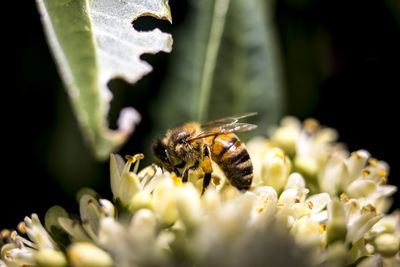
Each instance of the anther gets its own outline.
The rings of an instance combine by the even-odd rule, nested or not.
[[[312,208],[313,210],[313,205],[312,201],[307,201],[308,208],[311,210]]]
[[[340,196],[340,200],[345,203],[347,203],[349,200],[348,196],[344,193],[343,192]]]
[[[362,174],[366,176],[370,175],[371,171],[367,169],[363,169],[362,172]]]
[[[375,158],[370,158],[368,161],[370,165],[373,165],[371,166],[376,167],[378,164],[378,160]]]
[[[140,153],[138,154],[133,155],[135,156],[127,155],[124,157],[129,161],[127,162],[133,163],[144,158],[144,155]]]
[[[382,177],[380,181],[381,186],[382,185],[386,185],[388,182],[388,181],[387,177]]]
[[[17,229],[21,234],[25,234],[26,233],[26,229],[25,224],[24,222],[20,222],[17,226]]]
[[[303,124],[304,124],[304,129],[309,133],[314,133],[318,130],[320,126],[318,121],[317,120],[312,118],[309,118],[305,120]]]
[[[18,233],[17,235],[17,231],[12,231],[11,233],[11,237],[10,235],[12,241],[15,241],[17,237]]]
[[[353,153],[352,151],[351,156],[357,158],[355,159],[359,159],[362,157],[358,154],[360,153],[354,152]]]
[[[372,213],[371,212],[376,214],[376,208],[372,205],[370,204],[368,204],[362,207],[362,212],[368,212]]]
[[[381,170],[383,169],[379,170],[378,169],[377,174],[380,176],[388,176],[388,172],[385,170]]]
[[[8,238],[9,237],[11,233],[10,230],[6,229],[3,229],[0,233],[1,238],[4,239]]]

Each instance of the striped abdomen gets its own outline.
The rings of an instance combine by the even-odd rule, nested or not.
[[[240,190],[248,190],[251,184],[253,176],[253,168],[251,160],[247,150],[235,134],[231,133],[227,134],[222,134],[206,138],[207,145],[210,147],[211,155],[212,160],[216,162],[221,168],[231,183]]]

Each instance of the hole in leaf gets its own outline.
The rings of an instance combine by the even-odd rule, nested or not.
[[[158,19],[154,17],[150,16],[142,16],[133,21],[132,24],[135,30],[140,31],[150,31],[156,29],[154,28],[159,28],[160,30],[167,33],[171,26],[169,22],[165,20]]]

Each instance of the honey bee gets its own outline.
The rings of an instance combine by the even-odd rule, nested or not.
[[[242,191],[248,190],[252,182],[253,174],[253,166],[248,152],[244,145],[234,133],[237,132],[245,132],[255,129],[257,126],[253,124],[243,123],[239,123],[238,120],[244,118],[256,115],[258,113],[254,112],[224,118],[201,124],[194,122],[189,122],[168,130],[164,138],[159,138],[152,144],[152,150],[155,157],[165,169],[176,174],[182,178],[182,182],[187,182],[188,178],[189,172],[201,168],[204,173],[203,188],[203,194],[211,180],[212,166],[211,159],[220,166],[226,176],[232,185]]]

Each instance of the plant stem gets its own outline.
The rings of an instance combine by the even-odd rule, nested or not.
[[[201,80],[201,83],[199,88],[200,94],[200,99],[198,111],[198,121],[203,122],[207,118],[207,114],[209,105],[209,101],[212,83],[214,76],[214,72],[216,64],[216,61],[222,37],[227,12],[230,4],[230,0],[215,0],[214,10],[212,20],[209,39],[207,45]]]

